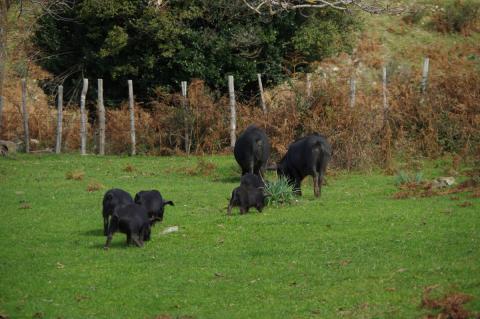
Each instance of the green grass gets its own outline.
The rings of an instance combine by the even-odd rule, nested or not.
[[[480,32],[472,32],[470,36],[465,36],[459,33],[442,33],[435,31],[430,24],[433,13],[431,9],[431,5],[438,5],[443,8],[451,1],[445,0],[421,0],[423,1],[403,0],[403,6],[407,8],[414,3],[420,6],[427,6],[424,18],[418,23],[411,25],[402,22],[402,15],[363,15],[365,24],[364,29],[367,34],[374,38],[378,39],[382,46],[382,54],[386,62],[393,61],[399,64],[406,64],[421,70],[423,58],[437,52],[440,49],[447,51],[450,49],[458,47],[459,44],[467,44],[474,48],[480,41]],[[470,52],[459,52],[459,54],[470,55],[475,55],[475,51]],[[438,48],[432,52],[427,51],[432,47]],[[435,68],[434,63],[431,68]]]
[[[0,314],[16,318],[153,318],[159,314],[200,318],[417,318],[426,313],[419,306],[425,286],[438,285],[441,291],[460,291],[477,297],[466,307],[480,311],[480,199],[467,199],[467,194],[460,195],[462,201],[468,200],[474,205],[464,208],[447,196],[417,199],[393,200],[395,177],[378,174],[348,174],[340,172],[328,178],[328,185],[322,188],[322,199],[314,199],[310,179],[303,186],[304,196],[289,207],[267,207],[261,215],[253,209],[250,214],[226,217],[226,208],[231,190],[239,183],[238,170],[232,156],[207,158],[216,167],[207,174],[192,174],[192,168],[199,167],[197,158],[171,157],[82,157],[74,155],[50,156],[19,155],[15,158],[0,158]],[[120,187],[134,194],[141,189],[159,189],[166,198],[175,201],[175,207],[167,206],[164,222],[155,226],[152,239],[144,248],[126,247],[124,234],[116,234],[110,251],[103,250],[101,203],[104,191],[112,187]],[[441,169],[431,166],[424,170],[426,179],[438,175]],[[179,225],[179,232],[161,236],[160,231],[172,225]],[[67,179],[66,174],[73,171],[84,172],[83,180]],[[86,192],[88,185],[95,182],[106,186],[98,192]],[[125,169],[130,164],[134,169]]]

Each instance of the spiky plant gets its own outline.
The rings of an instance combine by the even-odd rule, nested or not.
[[[412,183],[416,184],[420,184],[423,180],[423,173],[419,171],[414,174],[416,175],[410,174],[402,170],[400,171],[399,171],[395,179],[395,185],[397,186],[401,186],[407,184],[412,184]]]
[[[264,190],[266,197],[266,205],[277,205],[290,204],[293,200],[295,198],[293,190],[293,185],[291,185],[287,179],[281,176],[277,181],[271,182],[266,183]]]

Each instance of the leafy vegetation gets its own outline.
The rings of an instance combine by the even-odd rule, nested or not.
[[[419,171],[413,174],[405,171],[404,170],[400,170],[396,176],[395,181],[395,185],[400,186],[400,185],[409,184],[419,184],[422,182],[423,178],[423,173]]]
[[[294,192],[294,186],[285,178],[281,177],[275,181],[268,182],[266,183],[264,191],[266,195],[266,199],[267,205],[280,205],[289,204],[295,199]]]
[[[351,50],[354,43],[352,35],[360,24],[355,17],[336,10],[294,12],[269,18],[261,18],[245,6],[242,0],[201,1],[170,1],[160,9],[149,6],[148,1],[126,0],[119,1],[115,0],[100,1],[82,0],[75,3],[72,8],[59,13],[63,18],[47,15],[41,18],[33,40],[46,56],[41,61],[41,65],[58,77],[54,83],[66,80],[68,87],[78,83],[81,77],[105,79],[110,84],[105,93],[111,98],[124,98],[127,79],[134,79],[136,93],[143,99],[154,96],[157,87],[162,86],[178,88],[180,81],[195,78],[203,79],[212,89],[224,89],[226,85],[226,74],[234,74],[236,89],[248,93],[249,88],[256,87],[256,73],[265,73],[268,83],[276,83],[285,78],[284,62],[294,55],[311,62],[339,52]]]
[[[194,157],[104,157],[72,155],[44,156],[19,154],[15,157],[0,158],[0,243],[0,315],[11,318],[171,318],[419,318],[437,311],[419,307],[434,304],[433,299],[453,291],[475,297],[463,307],[475,313],[480,309],[480,261],[480,242],[478,210],[480,198],[471,193],[457,193],[455,201],[450,195],[398,200],[390,199],[395,190],[394,178],[374,172],[366,174],[327,171],[329,184],[323,188],[321,199],[315,199],[309,179],[303,188],[304,194],[296,205],[265,208],[262,214],[253,213],[228,217],[225,210],[231,190],[239,184],[239,176],[233,156],[206,157],[206,161],[216,164],[212,175],[190,175],[186,169],[197,167],[199,160]],[[104,191],[112,187],[120,187],[133,194],[139,190],[156,188],[175,203],[175,207],[167,207],[164,222],[153,227],[152,240],[143,248],[125,247],[125,235],[115,234],[110,251],[103,251],[101,204]],[[439,176],[450,160],[425,164],[423,171],[427,179]],[[100,191],[88,192],[87,187],[93,179],[106,186]],[[83,180],[66,179],[67,173],[78,170],[86,173]],[[166,227],[179,226],[179,232],[160,235]],[[135,170],[124,170],[130,164]],[[467,200],[471,205],[458,205]]]
[[[466,35],[471,33],[473,31],[480,31],[480,2],[473,0],[449,0],[440,10],[436,10],[432,17],[432,24],[437,31],[453,33],[453,32],[462,33]]]

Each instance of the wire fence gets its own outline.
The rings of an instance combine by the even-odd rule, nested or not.
[[[136,144],[140,153],[167,154],[185,152],[193,146],[186,140],[188,135],[197,133],[201,135],[206,133],[198,132],[198,122],[213,114],[204,113],[214,105],[215,119],[222,121],[222,136],[230,126],[232,119],[231,101],[224,97],[216,102],[205,96],[203,90],[198,90],[199,83],[196,81],[186,88],[181,97],[172,98],[170,105],[159,104],[151,110],[147,110],[134,103],[134,126],[137,139]],[[58,108],[50,107],[38,108],[28,105],[29,97],[27,91],[26,106],[28,117],[28,134],[33,151],[54,152],[57,136],[61,135],[61,144],[60,151],[68,152],[81,151],[82,111],[77,105]],[[301,79],[278,88],[267,94],[265,108],[261,106],[260,93],[250,101],[259,101],[243,104],[235,101],[234,113],[239,111],[241,116],[243,108],[257,108],[263,111],[263,117],[273,110],[286,107],[295,104],[301,108],[314,101],[327,91],[327,81],[307,73],[308,81]],[[119,101],[120,108],[106,110],[105,119],[105,153],[110,154],[130,153],[132,149],[131,136],[132,132],[131,115],[126,101]],[[25,128],[22,124],[25,120],[25,112],[17,105],[5,109],[2,115],[2,122],[0,138],[18,143],[21,149],[25,143]],[[98,109],[92,109],[95,101],[86,101],[90,102],[85,114],[85,131],[88,153],[99,153],[99,122]],[[345,88],[341,91],[347,92],[351,78],[337,76],[328,79]],[[177,124],[184,124],[184,130],[191,131],[186,135],[180,133],[178,127],[172,130],[172,125],[165,127],[165,117]],[[214,149],[209,148],[208,151],[220,151],[229,146],[228,136],[225,136],[218,141],[218,147]],[[358,89],[360,94],[357,98],[361,101],[364,97],[363,90],[372,93],[371,85],[361,83]],[[230,142],[238,132],[236,127],[230,137]],[[202,152],[201,148],[195,147],[194,152]],[[61,132],[58,123],[61,114]]]
[[[451,98],[462,99],[457,92],[447,89],[447,82],[460,81],[466,86],[479,77],[472,72],[473,79],[444,78],[444,70],[429,84],[429,62],[426,58],[422,68],[407,80],[399,76],[388,78],[395,71],[382,68],[374,78],[366,78],[360,74],[338,70],[301,75],[264,93],[260,76],[258,98],[250,103],[238,103],[232,86],[228,95],[216,100],[207,94],[202,81],[196,80],[187,85],[182,83],[183,90],[160,102],[153,102],[148,110],[133,102],[133,92],[130,92],[130,101],[123,102],[118,109],[106,109],[103,124],[98,112],[104,102],[101,94],[96,101],[86,101],[87,108],[82,122],[82,115],[78,105],[57,108],[53,107],[37,108],[29,104],[28,93],[25,99],[28,121],[20,105],[4,106],[0,131],[0,139],[17,142],[20,149],[25,149],[27,135],[32,152],[53,152],[61,136],[60,152],[82,152],[82,123],[86,123],[83,135],[86,143],[85,153],[93,154],[147,154],[164,155],[192,153],[207,154],[229,151],[238,133],[252,122],[264,128],[271,139],[274,152],[279,155],[285,152],[290,142],[301,135],[314,131],[325,133],[342,157],[339,167],[358,167],[371,160],[384,161],[394,146],[405,142],[405,134],[418,145],[419,138],[423,139],[420,149],[429,152],[438,152],[445,148],[439,134],[446,134],[462,143],[476,141],[472,136],[474,130],[458,132],[442,132],[445,124],[436,112],[455,114],[451,107]],[[479,90],[477,84],[465,92],[473,90],[473,96],[467,93],[462,102],[472,109]],[[448,120],[456,125],[462,125],[468,118],[452,118]],[[427,141],[432,138],[438,143],[428,151]],[[60,108],[62,114],[60,131],[58,118]]]

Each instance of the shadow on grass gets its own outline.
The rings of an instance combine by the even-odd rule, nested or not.
[[[103,231],[103,229],[97,228],[99,229],[94,229],[83,232],[80,233],[84,236],[104,236]]]
[[[225,176],[223,177],[217,178],[214,180],[215,182],[226,183],[240,183],[240,176]]]
[[[124,241],[117,241],[111,243],[108,250],[117,249],[137,248],[137,247],[133,245],[127,246],[126,242]],[[91,245],[90,247],[93,249],[105,250],[104,249],[104,247],[106,240],[105,241],[97,242]]]

